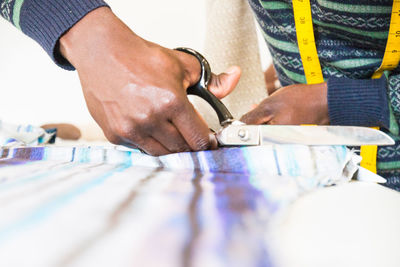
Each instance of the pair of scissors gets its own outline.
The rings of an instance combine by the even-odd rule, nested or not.
[[[201,73],[199,81],[194,85],[187,89],[187,94],[198,96],[205,100],[214,110],[218,117],[221,128],[215,133],[220,146],[253,146],[277,144],[327,145],[345,145],[350,146],[373,145],[393,145],[394,141],[390,136],[380,131],[366,127],[350,126],[307,126],[285,125],[248,125],[235,119],[225,105],[214,95],[208,90],[208,86],[211,80],[212,74],[210,65],[206,59],[198,52],[189,48],[180,47],[175,49],[195,56],[199,60],[201,67]]]

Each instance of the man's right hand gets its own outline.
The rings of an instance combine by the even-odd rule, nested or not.
[[[177,152],[211,149],[216,147],[216,141],[214,136],[188,100],[185,90],[196,83],[200,77],[200,64],[195,57],[185,53],[167,49],[143,39],[136,35],[107,8],[99,8],[88,14],[65,34],[60,40],[60,50],[63,56],[77,69],[88,108],[93,117],[103,130],[107,138],[113,143],[135,148],[139,148],[152,155],[162,155]],[[221,98],[230,93],[238,82],[240,75],[240,68],[234,67],[229,71],[218,76],[214,75],[209,90],[217,92],[217,96]]]

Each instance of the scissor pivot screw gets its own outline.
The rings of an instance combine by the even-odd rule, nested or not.
[[[238,137],[243,141],[247,141],[251,138],[250,137],[248,130],[243,129],[239,129],[238,133]]]

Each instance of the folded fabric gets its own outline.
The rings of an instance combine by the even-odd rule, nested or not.
[[[33,146],[45,144],[54,142],[55,137],[56,133],[56,129],[45,130],[41,128],[30,125],[17,125],[4,122],[0,119],[0,146],[4,147],[27,146]]]

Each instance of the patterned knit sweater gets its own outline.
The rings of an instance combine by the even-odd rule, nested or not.
[[[400,66],[380,79],[374,80],[370,79],[375,70],[380,66],[384,54],[390,22],[393,0],[311,0],[315,38],[324,78],[328,85],[328,103],[330,120],[333,125],[379,126],[393,137],[397,143],[393,146],[378,148],[378,169],[380,174],[389,178],[389,186],[400,189],[400,142],[399,133],[400,111]],[[264,37],[273,58],[274,65],[283,86],[296,83],[306,83],[300,55],[297,43],[293,11],[291,0],[249,0],[251,6],[263,31]]]
[[[328,84],[328,101],[331,124],[342,125],[380,126],[396,140],[396,145],[388,147],[380,147],[378,153],[378,168],[381,174],[392,177],[389,183],[400,188],[400,175],[396,175],[400,167],[400,142],[399,133],[400,111],[400,67],[376,81],[369,78],[380,65],[384,54],[390,21],[390,16],[393,0],[311,0],[314,29],[318,53],[324,77]],[[103,0],[0,0],[0,11],[2,16],[39,43],[58,65],[67,69],[74,69],[58,52],[57,45],[60,36],[64,33],[92,9],[107,5]],[[263,31],[264,36],[274,60],[274,65],[283,86],[296,83],[306,83],[297,43],[292,5],[290,0],[248,0]]]

